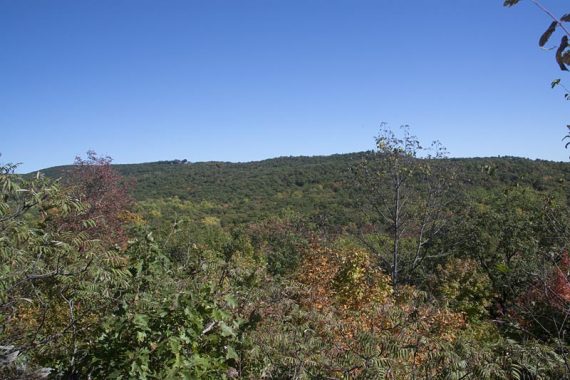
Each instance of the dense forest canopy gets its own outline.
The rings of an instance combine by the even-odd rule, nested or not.
[[[224,224],[235,222],[248,222],[290,209],[308,215],[325,215],[336,218],[341,225],[358,218],[355,214],[357,208],[351,195],[353,176],[349,169],[374,153],[372,152],[310,157],[284,157],[249,163],[208,162],[179,164],[169,161],[152,163],[111,165],[117,172],[136,183],[132,190],[133,197],[142,203],[160,199],[166,202],[192,204],[195,210],[205,209],[209,214],[220,218]],[[490,158],[449,158],[439,164],[445,167],[453,168],[457,174],[456,186],[463,190],[490,189],[499,185],[527,186],[540,191],[561,191],[565,193],[569,190],[570,167],[568,163],[510,157]],[[62,166],[44,169],[40,172],[53,179],[64,178],[72,167]]]

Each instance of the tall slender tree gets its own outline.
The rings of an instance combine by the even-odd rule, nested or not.
[[[394,288],[402,281],[408,281],[410,277],[430,256],[428,248],[445,223],[443,212],[449,183],[446,173],[441,165],[434,165],[436,160],[440,160],[446,157],[446,150],[438,141],[433,142],[429,148],[424,148],[416,137],[410,133],[409,126],[402,126],[402,136],[398,136],[383,123],[380,133],[376,139],[376,150],[354,169],[360,202],[369,223],[378,234],[368,234],[362,230],[359,232],[361,240],[376,253],[381,265],[391,274]],[[376,237],[371,241],[371,235]]]

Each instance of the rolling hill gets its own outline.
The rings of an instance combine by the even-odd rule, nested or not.
[[[244,163],[216,162],[203,162],[191,163],[179,160],[134,164],[123,164],[113,165],[123,176],[134,180],[133,196],[139,201],[144,202],[176,198],[180,201],[200,204],[225,222],[244,222],[289,210],[312,216],[326,216],[331,222],[344,224],[350,220],[356,206],[352,194],[352,175],[349,168],[368,156],[370,152],[308,157],[283,157]],[[458,193],[479,188],[488,189],[503,185],[524,185],[535,189],[563,192],[570,198],[570,163],[528,159],[512,157],[493,158],[456,158],[443,160],[437,163],[457,172],[456,189]],[[51,178],[64,177],[71,166],[59,166],[40,170]]]

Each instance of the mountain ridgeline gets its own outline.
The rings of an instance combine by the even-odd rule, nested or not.
[[[191,163],[185,160],[177,160],[135,164],[118,164],[113,166],[121,174],[135,183],[132,190],[136,200],[143,204],[150,202],[170,200],[190,204],[197,215],[215,215],[224,224],[235,224],[255,221],[276,213],[295,212],[305,216],[326,218],[330,224],[344,225],[357,219],[358,206],[353,196],[354,180],[351,168],[371,156],[371,151],[327,156],[299,157],[282,157],[246,163],[214,162],[203,162]],[[463,196],[470,192],[495,188],[502,186],[525,186],[540,191],[563,193],[570,199],[570,163],[510,157],[488,158],[454,158],[434,161],[436,165],[455,171],[457,177],[452,189],[456,195]],[[58,166],[40,170],[49,177],[65,179],[66,173],[72,166]]]

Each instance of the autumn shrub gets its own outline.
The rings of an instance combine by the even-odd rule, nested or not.
[[[111,166],[112,158],[107,156],[103,157],[99,156],[93,151],[88,151],[86,159],[76,157],[74,164],[64,178],[67,190],[74,197],[80,200],[85,206],[85,210],[80,213],[69,213],[59,218],[57,227],[61,230],[76,232],[86,232],[90,236],[99,240],[107,247],[125,247],[128,239],[126,228],[131,220],[137,218],[132,212],[134,201],[130,194],[130,190],[133,185],[132,181],[123,177]],[[91,220],[92,224],[85,224],[84,220]]]
[[[444,346],[453,344],[465,325],[463,315],[436,305],[429,305],[422,294],[410,286],[403,286],[398,294],[393,294],[390,278],[375,266],[370,254],[361,250],[334,250],[313,242],[309,250],[303,253],[303,259],[294,281],[300,286],[298,300],[290,300],[295,315],[303,315],[303,319],[294,324],[306,326],[307,341],[319,342],[322,346],[321,351],[326,359],[311,368],[322,376],[346,378],[404,378],[422,373],[431,376],[437,375],[446,366],[436,363],[434,358]],[[278,331],[286,331],[281,324]],[[350,288],[354,297],[350,298]]]

